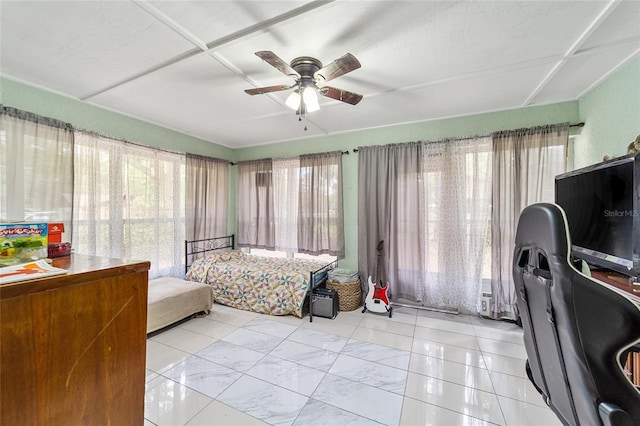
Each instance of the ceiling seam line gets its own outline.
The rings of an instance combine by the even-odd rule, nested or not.
[[[213,50],[209,50],[207,54],[211,59],[217,62],[221,65],[226,68],[237,76],[241,78],[245,81],[250,85],[255,87],[259,84],[246,74],[238,69],[229,61],[221,55]],[[286,103],[280,100],[276,97],[271,94],[267,93],[267,97],[282,107],[286,107]]]
[[[229,61],[220,54],[214,51],[215,48],[255,32],[261,31],[274,25],[302,15],[317,8],[328,5],[336,0],[317,0],[310,3],[249,27],[231,34],[224,38],[208,43],[207,46],[209,48],[208,55],[213,59],[254,87],[258,87],[259,84],[237,68]],[[266,96],[280,106],[284,107],[287,105],[271,94],[266,94]]]
[[[378,96],[386,93],[399,92],[423,88],[475,78],[488,76],[505,72],[516,71],[538,65],[543,65],[549,63],[562,61],[574,57],[586,56],[630,44],[640,43],[640,37],[636,37],[619,42],[614,42],[577,52],[569,57],[560,54],[521,62],[464,74],[460,74],[442,79],[434,80],[414,85],[405,86],[386,91],[369,94],[366,97]]]
[[[117,82],[102,89],[79,98],[80,100],[84,101],[92,98],[111,90],[153,73],[169,66],[183,61],[197,55],[206,53],[198,48],[194,48],[190,50],[160,63],[152,67]]]
[[[504,72],[516,71],[538,65],[555,62],[581,56],[586,56],[630,44],[640,43],[640,37],[625,40],[622,42],[615,42],[599,46],[582,51],[577,52],[569,57],[562,55],[557,55],[539,58],[522,62],[516,63],[469,73],[461,74],[445,78],[417,84],[397,88],[390,91],[380,92],[368,95],[368,97],[375,96],[385,93],[389,93],[393,91],[404,91],[417,89],[474,78],[488,76]]]
[[[612,68],[609,72],[605,73],[602,77],[597,80],[575,98],[579,99],[583,98],[589,91],[590,91],[612,75],[613,74],[629,61],[635,57],[635,56],[640,54],[640,48],[639,48],[624,59],[618,64]]]
[[[623,46],[636,44],[640,45],[640,37],[633,37],[622,40],[588,48],[583,50],[577,50],[571,57],[573,58],[582,56],[586,56],[606,51],[615,49]]]
[[[205,52],[207,49],[206,43],[177,22],[165,14],[145,0],[132,0],[135,4],[161,23],[175,32],[180,36],[193,44]]]
[[[582,33],[570,47],[565,54],[563,59],[558,62],[552,69],[542,80],[530,94],[523,103],[522,107],[529,106],[533,100],[551,80],[565,63],[571,58],[578,49],[594,31],[596,31],[600,26],[619,4],[621,0],[611,0],[586,29]]]
[[[206,44],[207,51],[247,36],[255,32],[263,30],[277,23],[283,22],[301,15],[315,9],[331,3],[337,0],[316,0],[300,7],[284,13],[255,25],[250,26],[244,29],[231,34],[222,38]],[[79,98],[84,101],[148,75],[187,59],[202,52],[201,48],[195,48],[174,57],[169,60],[156,65],[146,70],[129,77],[100,90]]]
[[[562,59],[563,55],[553,55],[555,56],[544,57],[533,60],[512,64],[505,65],[493,68],[470,73],[460,74],[454,76],[417,84],[400,87],[375,93],[368,94],[367,97],[370,98],[374,96],[378,96],[389,93],[400,92],[419,89],[429,87],[475,78],[488,76],[505,72],[513,71],[517,71],[522,69],[526,69],[532,66],[545,64],[558,61]]]
[[[316,0],[302,6],[261,22],[240,30],[214,41],[207,43],[207,48],[210,50],[219,47],[228,43],[239,39],[256,32],[261,31],[278,23],[284,22],[331,3],[337,0]]]
[[[593,34],[615,9],[619,5],[621,0],[610,0],[610,1],[595,19],[585,30],[568,50],[565,56],[572,56],[587,39],[587,38]]]
[[[228,60],[218,52],[215,52],[215,48],[258,31],[261,31],[274,25],[302,15],[317,8],[328,5],[336,0],[317,0],[310,3],[249,27],[231,34],[224,38],[211,42],[207,44],[208,50],[207,55],[252,86],[257,87],[260,85],[235,66]],[[267,97],[283,108],[287,105],[271,94],[267,94]],[[321,130],[326,134],[327,132],[322,129]]]

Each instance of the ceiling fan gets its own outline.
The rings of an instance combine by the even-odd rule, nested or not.
[[[317,94],[353,105],[358,104],[364,96],[356,93],[328,86],[318,87],[317,83],[329,81],[361,67],[360,62],[352,55],[348,53],[325,66],[317,59],[307,56],[297,57],[288,64],[274,53],[270,51],[261,51],[254,53],[259,57],[287,76],[294,78],[296,84],[290,85],[278,85],[244,90],[247,94],[254,95],[296,89],[287,99],[286,104],[300,115],[320,109]]]

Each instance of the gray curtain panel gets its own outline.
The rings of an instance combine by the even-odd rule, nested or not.
[[[275,247],[274,210],[272,164],[272,159],[238,162],[237,195],[237,210],[238,224],[237,243],[238,247],[249,247],[273,250]]]
[[[336,151],[327,153],[304,155],[300,156],[299,189],[298,221],[298,252],[314,255],[327,254],[343,258],[345,253],[342,187],[342,151]]]
[[[522,210],[529,205],[534,203],[555,201],[554,186],[555,176],[566,171],[566,156],[568,141],[569,123],[552,125],[493,133],[493,169],[492,174],[493,184],[492,207],[492,296],[493,300],[492,317],[497,318],[517,319],[519,315],[516,302],[516,295],[512,275],[512,268],[515,233],[519,216]]]
[[[186,154],[186,189],[185,193],[186,235],[186,240],[196,240],[227,235],[228,198],[229,194],[229,161]]]
[[[389,293],[395,297],[415,299],[420,292],[423,276],[422,247],[421,225],[424,221],[423,213],[424,187],[421,164],[422,160],[422,145],[417,142],[394,145],[358,147],[358,268],[365,288],[368,276],[375,282],[389,283]],[[380,263],[381,275],[377,275],[378,258],[376,247],[382,239],[384,248]]]

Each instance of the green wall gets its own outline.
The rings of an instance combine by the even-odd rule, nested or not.
[[[237,149],[237,160],[247,160],[277,156],[284,157],[307,153],[322,152],[337,150],[350,151],[348,155],[343,155],[343,190],[345,225],[345,259],[339,262],[343,268],[357,269],[357,154],[351,151],[359,146],[388,144],[422,140],[433,140],[448,137],[461,137],[473,135],[485,135],[495,131],[512,129],[564,122],[577,123],[579,119],[578,102],[567,102],[551,105],[526,108],[515,110],[425,122],[366,130],[326,137],[320,137],[241,149]]]
[[[575,152],[574,163],[576,168],[600,162],[606,154],[612,158],[627,154],[626,148],[640,133],[640,56],[623,66],[610,77],[598,85],[579,100],[579,108],[580,120],[586,123],[575,143]]]

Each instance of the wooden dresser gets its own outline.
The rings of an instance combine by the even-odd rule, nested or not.
[[[68,274],[27,281],[0,285],[0,422],[3,426],[24,425],[143,425],[144,418],[147,300],[147,290],[149,262],[134,262],[79,255],[54,259],[53,266],[69,270]]]

